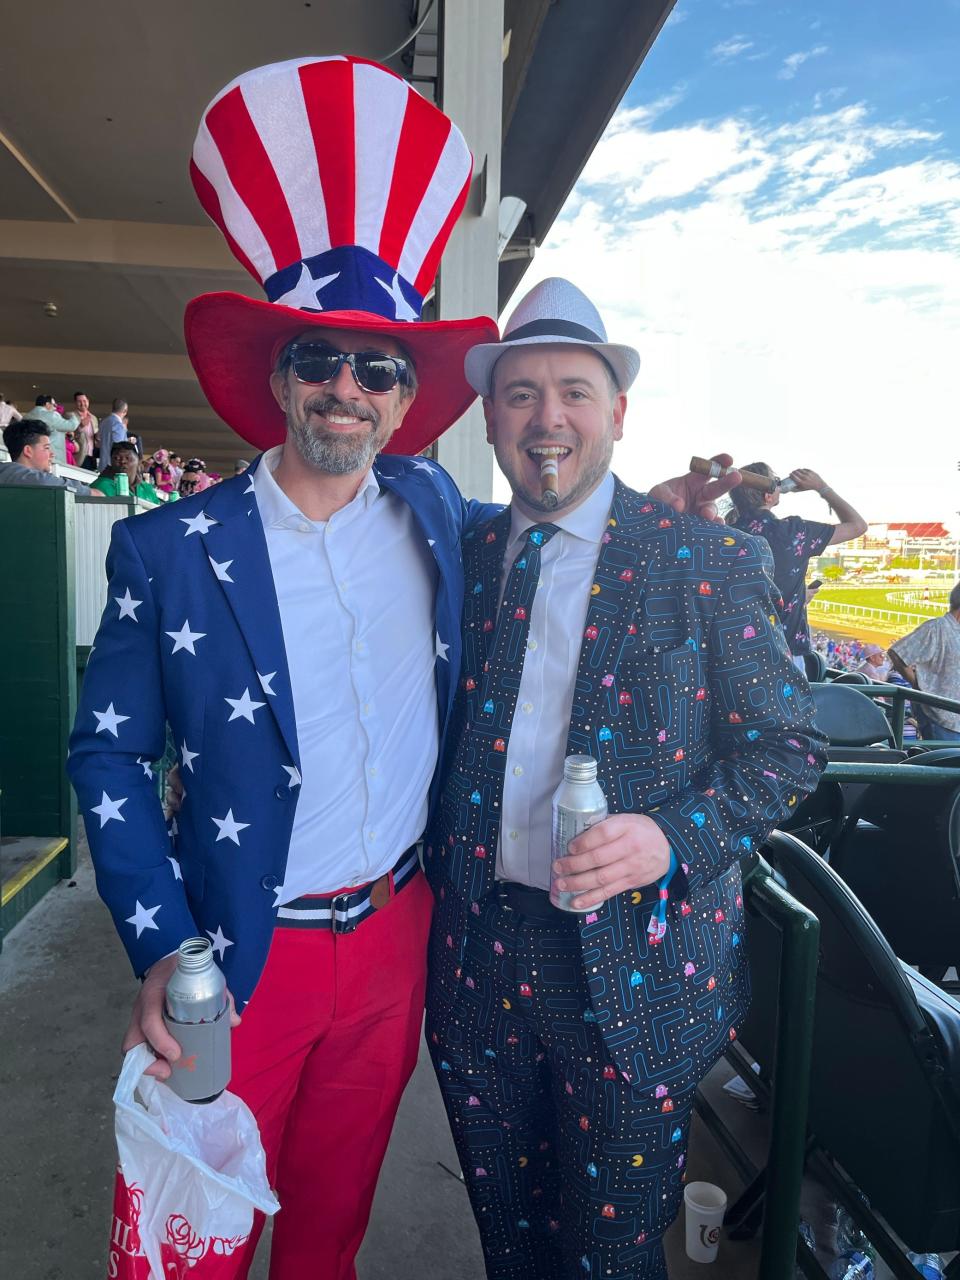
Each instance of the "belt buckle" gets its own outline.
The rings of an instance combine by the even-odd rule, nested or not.
[[[347,911],[352,894],[342,894],[331,898],[331,932],[335,935],[351,934],[356,928],[356,921],[346,920],[339,923],[337,915],[338,910]]]

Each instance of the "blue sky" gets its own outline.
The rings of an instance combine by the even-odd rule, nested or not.
[[[613,338],[633,343],[644,358],[614,467],[639,488],[682,469],[690,454],[727,449],[740,461],[768,460],[783,474],[795,466],[812,466],[871,521],[939,519],[960,530],[960,100],[955,82],[960,64],[960,0],[920,0],[908,6],[885,0],[835,0],[831,5],[744,0],[679,0],[524,281],[524,290],[547,275],[565,275],[590,291]],[[790,510],[822,516],[819,499],[793,498]]]

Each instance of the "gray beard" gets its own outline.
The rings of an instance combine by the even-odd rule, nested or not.
[[[297,420],[288,411],[287,418],[288,432],[303,460],[311,467],[326,474],[340,475],[369,470],[380,448],[379,419],[369,421],[369,431],[352,438],[308,426],[306,422]],[[349,412],[358,412],[354,406]]]

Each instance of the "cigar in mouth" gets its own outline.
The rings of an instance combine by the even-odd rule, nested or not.
[[[541,457],[540,470],[541,500],[546,507],[555,508],[559,502],[558,481],[558,459],[566,450],[558,447],[545,449],[539,452]]]

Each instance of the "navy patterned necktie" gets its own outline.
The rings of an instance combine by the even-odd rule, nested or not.
[[[509,727],[515,710],[533,605],[541,571],[541,550],[560,529],[554,523],[535,524],[525,531],[524,540],[507,577],[485,673],[484,689],[486,698],[501,702],[500,722]]]

